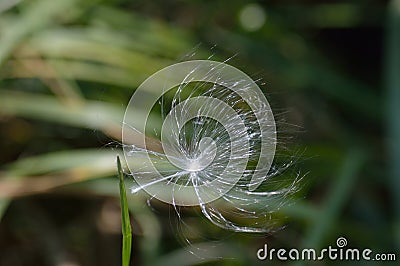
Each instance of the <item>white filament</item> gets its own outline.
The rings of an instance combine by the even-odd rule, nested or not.
[[[198,60],[179,63],[161,70],[146,80],[136,91],[132,97],[125,114],[123,128],[124,154],[137,185],[131,192],[136,192],[143,189],[153,197],[173,205],[192,206],[198,205],[205,217],[218,226],[241,232],[259,232],[269,230],[271,213],[277,210],[284,203],[283,199],[295,191],[293,183],[287,185],[283,184],[274,190],[254,191],[262,184],[266,183],[275,173],[269,173],[275,152],[276,140],[276,128],[274,118],[267,100],[255,82],[245,74],[237,69],[224,63],[205,60]],[[169,107],[163,99],[161,108],[170,109],[162,124],[161,133],[162,152],[147,150],[145,134],[148,119],[154,105],[174,88],[178,88]],[[132,144],[131,135],[139,136],[139,144]],[[143,165],[138,168],[134,162],[139,158],[143,159]],[[246,222],[242,225],[235,219],[252,221],[252,223]],[[144,114],[139,120],[137,114]],[[192,89],[190,84],[196,84]]]

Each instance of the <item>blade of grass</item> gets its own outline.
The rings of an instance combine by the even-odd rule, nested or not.
[[[143,51],[138,48],[134,50],[118,46],[113,43],[107,43],[107,40],[113,40],[120,35],[110,33],[104,30],[100,32],[96,32],[97,28],[86,28],[79,31],[75,29],[69,30],[64,29],[50,30],[37,35],[29,42],[25,45],[34,49],[44,56],[50,58],[64,58],[82,60],[90,60],[104,63],[110,65],[127,69],[143,77],[146,77],[167,65],[171,64],[172,61],[152,56]],[[96,34],[104,34],[101,40],[95,39],[90,36]],[[129,39],[133,43],[136,41],[132,38]],[[153,44],[149,44],[150,47],[156,46]]]
[[[2,37],[0,43],[0,65],[2,64],[16,46],[30,34],[40,29],[51,21],[55,15],[59,14],[70,8],[74,3],[75,5],[75,0],[61,0],[57,1],[49,0],[42,1],[36,1],[19,16],[19,19],[2,33]]]
[[[38,119],[74,126],[93,129],[102,131],[108,135],[117,139],[121,136],[121,118],[123,115],[123,109],[113,104],[104,102],[94,101],[85,101],[84,104],[72,106],[63,104],[55,98],[47,95],[27,93],[5,90],[0,90],[0,114],[12,115]]]
[[[90,128],[96,130],[100,130],[106,134],[116,139],[120,139],[121,135],[121,119],[123,116],[123,108],[117,106],[111,103],[89,100],[84,101],[84,103],[72,106],[64,104],[57,99],[51,96],[35,93],[29,93],[17,91],[5,90],[0,90],[0,114],[11,115],[44,120],[61,124],[86,128]],[[161,117],[155,117],[149,123],[149,128],[157,128],[161,123]],[[159,141],[148,138],[149,142],[149,148],[155,150],[159,150]],[[127,132],[130,134],[130,144],[141,143],[137,141],[139,135],[135,135],[131,132]],[[137,121],[135,118],[142,116],[146,114],[136,112],[130,115],[132,121]]]
[[[34,93],[26,93],[8,90],[0,90],[0,114],[14,115],[50,121],[68,125],[101,130],[112,136],[117,138],[120,134],[120,122],[124,109],[110,103],[95,101],[86,101],[81,105],[70,106],[62,103],[52,96]]]
[[[132,36],[133,40],[126,43],[130,46],[135,45],[137,51],[140,45],[142,47],[144,52],[161,55],[174,59],[183,55],[180,53],[190,51],[195,46],[198,38],[186,30],[177,26],[171,27],[167,24],[159,20],[153,20],[138,13],[132,12],[132,10],[123,10],[114,8],[109,5],[99,5],[92,13],[92,19],[102,21],[107,25],[117,31],[124,34],[128,38]],[[135,27],[127,26],[128,25],[135,25]],[[209,55],[207,52],[205,55]],[[117,38],[112,38],[113,40]]]
[[[76,61],[56,59],[48,59],[47,62],[57,71],[58,75],[56,76],[42,68],[37,68],[34,73],[25,67],[28,65],[34,66],[35,61],[31,59],[18,60],[20,61],[10,60],[5,65],[5,71],[1,74],[1,78],[33,78],[37,77],[44,78],[59,78],[77,80],[95,82],[124,87],[136,87],[148,76],[139,74],[136,76],[129,70],[101,64],[97,64],[81,61]]]
[[[8,199],[1,199],[0,197],[0,221],[1,221],[3,216],[4,216],[6,210],[10,203],[10,200]]]
[[[4,175],[11,176],[45,175],[51,173],[72,171],[75,172],[89,172],[92,174],[96,173],[96,174],[104,176],[113,174],[115,170],[114,165],[108,161],[112,159],[121,152],[118,150],[92,148],[94,149],[82,149],[59,151],[23,158],[4,166],[6,171]]]
[[[400,178],[400,121],[399,117],[400,111],[400,45],[400,0],[392,0],[389,5],[387,26],[386,49],[386,58],[385,75],[387,99],[387,127],[388,139],[387,146],[389,153],[389,163],[391,179],[388,183],[393,197],[394,219],[393,223],[395,226],[395,239],[397,248],[400,248]]]
[[[4,1],[0,2],[0,13],[4,12],[18,4],[21,0],[10,0],[8,1]]]
[[[319,249],[324,238],[331,230],[332,227],[334,226],[346,200],[351,192],[352,187],[353,187],[359,172],[366,159],[365,153],[360,149],[357,149],[349,151],[343,162],[342,167],[337,180],[334,185],[324,204],[318,213],[317,218],[313,221],[309,230],[304,240],[303,247],[306,248],[310,248]],[[297,261],[294,265],[300,266],[301,265],[306,265],[304,261]]]
[[[363,151],[357,149],[349,152],[344,160],[341,171],[323,207],[318,216],[320,218],[314,221],[314,226],[312,226],[305,241],[305,247],[318,248],[326,235],[337,220],[341,210],[351,192],[351,190],[355,183],[358,173],[365,161],[365,155]]]
[[[4,165],[5,171],[0,174],[0,222],[10,202],[10,197],[17,196],[22,192],[20,188],[24,189],[23,194],[30,194],[37,193],[46,188],[42,186],[38,186],[37,182],[33,187],[23,186],[25,179],[29,179],[31,175],[41,175],[49,173],[68,173],[69,177],[65,177],[64,182],[62,180],[51,180],[51,184],[47,183],[49,189],[59,185],[64,185],[101,177],[113,174],[113,166],[109,163],[115,156],[117,152],[110,150],[104,150],[95,149],[91,150],[75,150],[58,152],[20,159],[8,165]],[[60,176],[54,175],[55,179]],[[36,180],[40,182],[40,179]],[[28,182],[34,182],[33,180]]]
[[[122,247],[122,266],[128,266],[130,262],[131,252],[132,236],[132,232],[129,215],[128,205],[126,196],[126,192],[124,182],[124,177],[120,161],[119,156],[117,156],[117,162],[119,182],[120,200],[121,207],[122,229],[123,240]]]

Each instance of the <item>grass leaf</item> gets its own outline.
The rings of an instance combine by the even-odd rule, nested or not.
[[[119,156],[117,156],[117,162],[119,182],[120,198],[121,209],[122,227],[123,242],[122,251],[122,266],[128,266],[130,261],[131,253],[132,236],[132,232],[129,215],[128,205],[126,196],[126,192],[124,182],[124,177],[120,161]]]

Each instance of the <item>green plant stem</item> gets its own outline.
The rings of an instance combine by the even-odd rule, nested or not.
[[[117,162],[119,182],[120,196],[121,211],[122,225],[122,233],[123,237],[122,248],[122,266],[128,266],[130,262],[131,253],[132,237],[132,233],[129,215],[129,213],[126,195],[124,181],[124,177],[120,161],[119,156],[117,156]]]

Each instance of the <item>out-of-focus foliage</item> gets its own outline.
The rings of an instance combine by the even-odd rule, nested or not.
[[[277,162],[285,162],[292,154],[296,162],[290,174],[305,175],[303,190],[297,203],[281,210],[281,214],[288,217],[286,228],[269,235],[235,234],[216,228],[199,215],[196,209],[183,210],[188,217],[181,228],[170,207],[155,201],[148,208],[145,194],[128,195],[133,227],[132,263],[136,265],[190,265],[194,264],[251,265],[258,263],[256,253],[265,243],[274,248],[312,247],[319,248],[334,245],[338,236],[346,236],[351,247],[370,248],[377,252],[395,253],[400,247],[399,153],[400,33],[400,5],[398,0],[387,3],[383,1],[268,1],[257,4],[244,1],[138,1],[108,0],[1,0],[0,8],[0,265],[119,265],[121,253],[120,218],[115,160],[120,151],[121,123],[125,106],[136,87],[150,75],[163,67],[182,60],[203,59],[226,60],[259,81],[275,112],[280,140]],[[194,243],[185,249],[186,239]],[[336,262],[322,261],[328,265]]]

